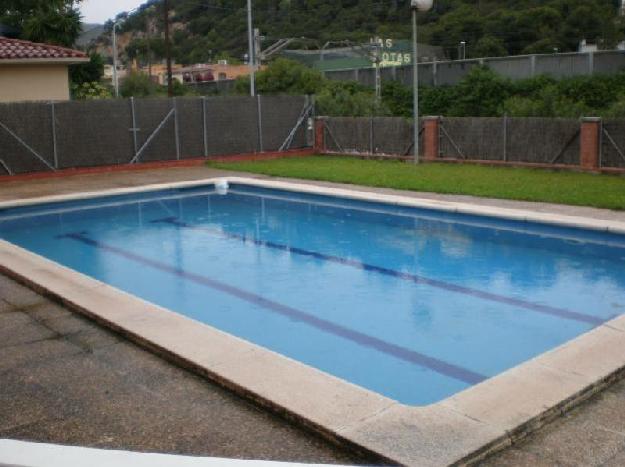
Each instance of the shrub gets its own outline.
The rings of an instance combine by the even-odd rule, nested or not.
[[[72,98],[79,100],[88,100],[107,99],[113,97],[110,89],[104,85],[98,82],[86,82],[79,85],[72,85]]]
[[[120,88],[120,94],[124,97],[150,97],[159,94],[159,85],[151,80],[146,73],[133,72],[125,78]]]

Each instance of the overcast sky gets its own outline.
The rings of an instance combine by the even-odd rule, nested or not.
[[[143,0],[84,0],[81,6],[81,10],[83,15],[83,21],[90,23],[103,23],[109,19],[114,18],[119,12],[128,11],[146,2]]]

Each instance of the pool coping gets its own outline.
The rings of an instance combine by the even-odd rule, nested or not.
[[[625,364],[625,315],[615,318],[556,348],[435,404],[421,407],[407,406],[286,357],[126,293],[0,239],[0,271],[79,312],[173,362],[212,380],[255,402],[315,431],[333,441],[378,457],[385,462],[408,465],[444,465],[474,462],[526,435],[601,389],[622,374]],[[374,193],[355,189],[331,188],[307,184],[239,177],[217,177],[198,181],[170,183],[0,202],[0,209],[38,204],[206,185],[223,181],[254,186],[461,213],[559,225],[625,234],[625,222],[541,213],[531,211]]]

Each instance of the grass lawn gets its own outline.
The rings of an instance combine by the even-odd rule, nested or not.
[[[493,167],[473,165],[431,163],[415,166],[405,162],[364,160],[348,157],[312,156],[301,158],[288,158],[266,161],[251,162],[209,163],[209,167],[275,176],[356,184],[365,186],[390,188],[415,191],[470,195],[493,198],[534,201],[625,210],[625,177],[615,176],[504,167]]]

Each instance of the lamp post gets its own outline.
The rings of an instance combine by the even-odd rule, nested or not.
[[[166,64],[167,70],[167,81],[168,97],[173,97],[174,94],[173,85],[172,59],[171,54],[170,29],[169,11],[169,0],[163,0],[163,5],[165,45]]]
[[[250,72],[250,94],[253,98],[256,94],[255,89],[255,71],[256,61],[255,52],[254,35],[252,15],[252,0],[247,0],[247,10],[248,32],[248,61]]]
[[[414,118],[413,129],[414,163],[418,164],[420,160],[419,149],[419,112],[418,77],[418,53],[417,30],[417,15],[418,11],[428,11],[432,6],[434,0],[411,0],[413,35],[413,114]]]

